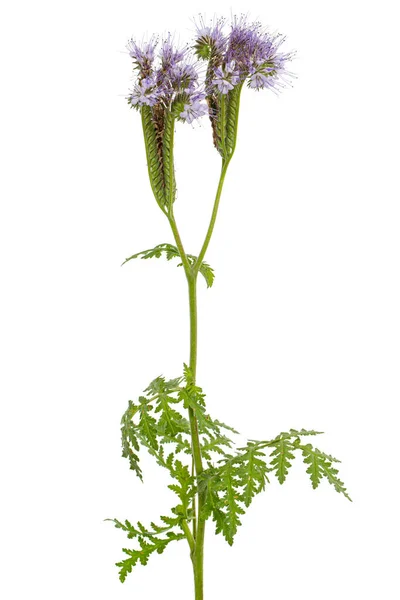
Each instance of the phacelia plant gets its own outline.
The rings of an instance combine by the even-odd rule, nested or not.
[[[289,65],[294,53],[283,51],[284,38],[278,34],[271,34],[258,23],[241,16],[228,23],[222,18],[206,25],[202,17],[197,24],[193,45],[177,48],[170,34],[160,41],[154,36],[141,45],[132,40],[127,45],[137,78],[127,99],[130,106],[141,114],[149,178],[155,200],[169,223],[175,244],[165,243],[133,255],[125,260],[165,257],[168,261],[177,258],[188,282],[190,326],[190,354],[181,374],[171,380],[159,376],[149,384],[136,402],[130,401],[122,419],[122,455],[129,460],[130,467],[142,481],[139,453],[144,447],[171,477],[170,490],[178,497],[170,513],[147,525],[113,519],[114,524],[136,542],[133,548],[124,548],[125,557],[117,564],[122,583],[138,563],[145,565],[153,553],[161,553],[173,541],[186,540],[194,574],[194,595],[196,600],[203,600],[203,574],[204,534],[207,520],[214,520],[216,532],[232,545],[243,515],[255,496],[266,488],[271,474],[283,485],[296,453],[301,454],[313,487],[317,487],[324,478],[339,492],[349,499],[346,489],[338,477],[337,460],[305,441],[321,433],[313,430],[291,429],[267,440],[249,440],[246,445],[237,447],[235,429],[211,417],[206,406],[205,395],[196,378],[197,352],[197,306],[196,293],[198,274],[203,276],[208,288],[214,283],[214,272],[204,259],[213,232],[225,176],[236,147],[241,92],[245,85],[250,89],[279,91],[292,80]],[[176,192],[174,161],[174,139],[176,122],[191,123],[206,116],[210,119],[213,143],[221,158],[221,172],[209,225],[203,243],[197,256],[187,253],[183,246],[174,215]]]

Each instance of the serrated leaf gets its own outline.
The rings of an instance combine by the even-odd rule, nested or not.
[[[191,475],[187,466],[182,464],[181,460],[175,459],[170,466],[170,475],[178,482],[169,485],[168,488],[176,493],[181,502],[183,513],[186,517],[189,515],[191,507],[191,503],[195,494],[194,477]]]
[[[221,533],[231,546],[238,528],[241,524],[240,517],[245,512],[242,503],[246,508],[250,505],[254,496],[265,489],[265,485],[268,480],[267,474],[268,470],[264,453],[254,444],[249,443],[246,447],[238,449],[237,455],[230,455],[226,454],[224,458],[218,461],[217,466],[212,466],[203,472],[199,481],[199,490],[206,495],[202,516],[207,519],[211,514],[216,524],[216,534]]]
[[[128,539],[136,539],[139,544],[139,548],[133,549],[122,549],[130,557],[115,564],[120,567],[119,575],[121,582],[125,581],[127,575],[131,572],[133,567],[139,562],[143,565],[146,565],[151,554],[155,552],[161,554],[169,543],[173,541],[178,541],[185,538],[184,532],[173,530],[179,527],[182,520],[182,516],[163,516],[160,518],[164,524],[160,526],[151,522],[151,528],[147,528],[139,521],[135,527],[127,520],[123,523],[116,519],[105,519],[113,522],[115,527],[124,531],[127,535]]]
[[[166,243],[162,243],[153,248],[138,252],[125,259],[121,266],[122,266],[131,260],[138,258],[145,260],[151,258],[158,258],[165,256],[168,261],[174,258],[181,258],[178,248],[172,244]],[[207,263],[203,261],[199,267],[199,271],[204,278],[208,287],[212,287],[215,277],[215,273],[211,266]],[[187,254],[186,257],[190,265],[192,266],[197,262],[197,257],[191,254]],[[177,266],[180,267],[184,265],[181,261]]]
[[[143,482],[143,477],[141,469],[139,465],[139,458],[138,454],[139,448],[139,443],[135,427],[132,420],[139,408],[138,406],[134,405],[132,401],[129,401],[128,408],[123,415],[121,421],[121,431],[122,455],[124,458],[128,458],[130,465],[130,469],[134,471]]]
[[[152,407],[148,401],[145,397],[139,397],[139,415],[140,417],[138,427],[142,443],[156,450],[158,449],[157,432],[157,423],[155,419],[151,413]]]
[[[271,462],[271,467],[274,471],[277,477],[280,484],[283,484],[287,476],[289,468],[291,467],[291,462],[295,457],[292,452],[293,448],[293,445],[285,439],[281,439],[276,442],[276,448],[270,453],[273,458]]]
[[[323,477],[326,477],[328,480],[334,487],[338,493],[342,493],[348,500],[352,501],[343,483],[337,476],[338,474],[338,470],[332,466],[332,462],[341,462],[333,457],[322,452],[318,448],[313,448],[311,444],[308,444],[300,447],[303,453],[304,461],[309,467],[305,470],[309,475],[314,489],[318,487]]]
[[[184,539],[185,535],[182,533],[174,533],[170,532],[168,536],[164,538],[154,538],[148,543],[144,538],[140,537],[137,539],[140,545],[140,549],[129,549],[123,548],[123,552],[128,555],[128,558],[116,563],[116,566],[120,567],[119,574],[120,581],[124,582],[128,574],[132,572],[133,567],[140,561],[141,565],[146,565],[151,555],[155,552],[161,554],[170,542]]]
[[[215,278],[215,274],[213,269],[208,264],[203,261],[200,266],[199,271],[203,276],[206,282],[207,286],[208,287],[212,287]]]

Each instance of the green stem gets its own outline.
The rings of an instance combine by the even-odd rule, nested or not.
[[[184,519],[181,524],[181,526],[188,540],[189,545],[191,552],[192,556],[195,550],[195,542],[189,527],[186,521]]]
[[[196,378],[197,362],[197,275],[207,250],[213,232],[226,173],[231,157],[223,160],[221,172],[209,226],[201,249],[195,264],[191,266],[184,249],[173,213],[173,208],[171,204],[167,215],[182,262],[188,283],[190,326],[190,353],[189,364],[194,383]],[[195,600],[204,600],[203,585],[204,576],[203,574],[205,526],[206,522],[202,517],[205,500],[205,492],[197,493],[197,509],[193,523],[193,533],[187,524],[183,525],[190,547],[193,566],[195,594]],[[203,470],[198,424],[193,409],[188,408],[192,446],[192,463],[197,479]]]
[[[225,176],[230,162],[230,158],[228,159],[223,159],[220,177],[217,190],[212,213],[209,225],[204,242],[193,268],[196,275],[202,263],[208,247],[213,231],[218,211],[220,199],[223,187]]]
[[[179,253],[185,272],[186,276],[188,280],[192,275],[192,267],[191,267],[184,249],[180,236],[176,223],[172,207],[171,207],[167,215],[173,234]]]
[[[195,550],[192,556],[194,574],[195,594],[195,600],[203,600],[203,569],[204,547],[205,522],[202,517],[205,495],[199,492],[197,498],[197,521],[195,529],[196,533],[195,542]],[[190,360],[189,364],[194,382],[196,377],[197,357],[197,274],[193,274],[188,280],[190,317]],[[194,414],[193,409],[189,408],[189,418],[191,430],[192,446],[193,457],[195,468],[196,476],[199,477],[203,470],[200,441],[197,420]]]
[[[189,292],[190,324],[190,367],[195,381],[197,364],[197,310],[196,287],[198,270],[203,260],[209,244],[213,231],[217,215],[219,203],[229,160],[223,161],[219,183],[210,222],[203,245],[193,269],[192,277],[188,278]],[[206,522],[202,517],[203,510],[205,499],[205,493],[199,493],[197,499],[197,521],[195,541],[195,551],[192,556],[194,573],[195,593],[195,600],[203,600],[203,580],[204,548],[205,528]],[[193,456],[196,469],[197,478],[203,470],[200,443],[197,422],[192,409],[189,409],[189,416],[191,428]]]

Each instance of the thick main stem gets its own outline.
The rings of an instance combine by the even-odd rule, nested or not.
[[[195,590],[195,600],[203,600],[203,568],[204,546],[205,522],[202,518],[204,499],[204,495],[199,492],[197,498],[197,522],[194,529],[195,533],[195,549],[192,555]],[[190,359],[189,364],[194,381],[196,376],[197,358],[197,274],[193,274],[188,280],[190,319]],[[189,407],[189,417],[191,430],[193,458],[195,467],[196,476],[199,477],[203,470],[200,442],[197,421],[192,409]]]
[[[194,381],[196,376],[197,360],[197,298],[196,289],[198,272],[203,260],[209,244],[213,231],[216,219],[221,195],[226,172],[229,164],[229,160],[225,160],[222,165],[221,173],[210,221],[204,242],[194,267],[190,278],[188,278],[190,318],[190,367]],[[202,516],[205,499],[205,493],[198,492],[197,501],[197,520],[195,540],[195,551],[192,555],[194,573],[195,593],[195,600],[203,600],[203,583],[204,577],[203,573],[204,555],[205,521]],[[197,478],[203,470],[200,443],[197,422],[192,409],[189,409],[189,415],[191,427],[193,456]]]

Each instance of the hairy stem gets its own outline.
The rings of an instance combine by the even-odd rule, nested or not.
[[[214,228],[224,181],[230,159],[223,159],[221,172],[210,221],[203,245],[195,264],[191,267],[183,246],[173,212],[173,208],[171,204],[167,215],[172,231],[184,268],[188,284],[190,325],[190,351],[189,366],[195,383],[197,364],[197,277],[199,269],[207,250]],[[205,499],[205,493],[198,492],[195,505],[197,509],[193,523],[193,532],[186,523],[185,533],[189,543],[194,574],[195,600],[203,600],[204,596],[203,587],[204,540],[205,536],[205,521],[202,516]],[[198,424],[193,409],[189,408],[189,417],[192,447],[192,465],[197,478],[203,470]]]
[[[212,213],[209,225],[204,242],[199,254],[196,262],[193,268],[194,268],[196,275],[202,263],[210,241],[214,228],[219,206],[220,199],[223,187],[225,177],[230,160],[230,159],[224,159],[222,163],[222,167],[218,186],[215,199]]]

